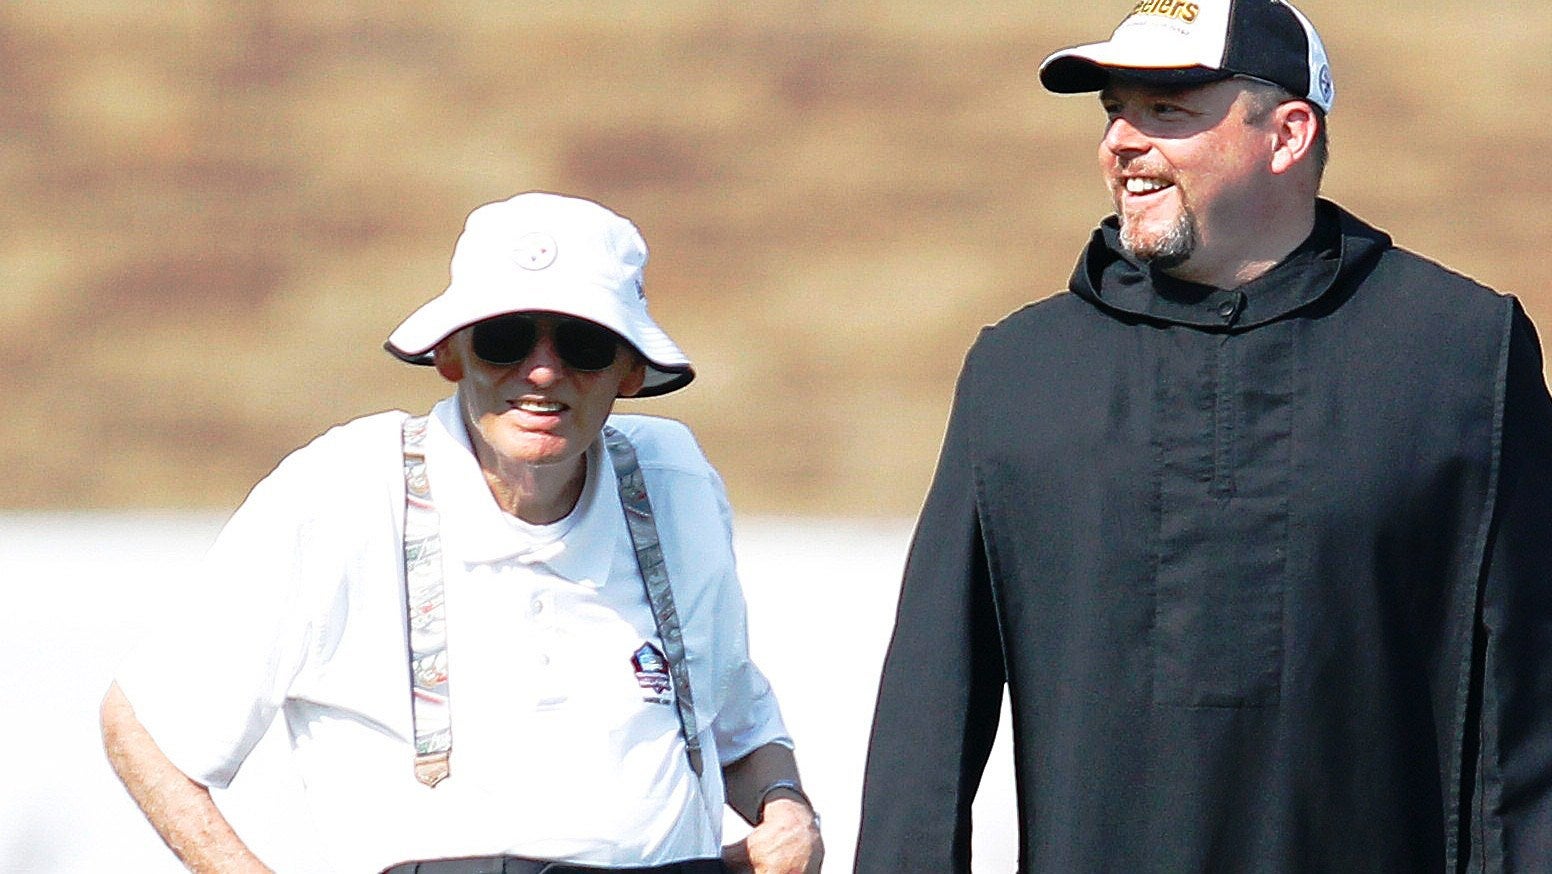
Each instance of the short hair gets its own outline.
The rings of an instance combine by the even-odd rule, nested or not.
[[[1245,84],[1249,102],[1246,112],[1246,121],[1255,125],[1265,120],[1276,107],[1284,103],[1297,100],[1307,104],[1318,120],[1317,136],[1312,149],[1312,154],[1315,164],[1317,186],[1323,177],[1330,151],[1326,113],[1308,99],[1295,94],[1280,85],[1245,76],[1235,77]]]

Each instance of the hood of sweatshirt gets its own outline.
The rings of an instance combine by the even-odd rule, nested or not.
[[[1335,295],[1356,284],[1347,280],[1365,274],[1392,244],[1389,235],[1366,224],[1331,201],[1318,200],[1315,226],[1307,240],[1262,276],[1236,288],[1226,289],[1175,279],[1124,252],[1119,242],[1119,219],[1113,215],[1101,222],[1080,258],[1069,284],[1071,292],[1118,317],[1216,330],[1244,330],[1288,316]]]

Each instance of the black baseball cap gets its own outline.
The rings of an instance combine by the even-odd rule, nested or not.
[[[1335,89],[1325,48],[1309,19],[1284,0],[1135,0],[1133,8],[1107,41],[1077,46],[1057,51],[1042,62],[1039,75],[1044,88],[1057,93],[1079,93],[1102,90],[1113,75],[1159,84],[1189,86],[1240,75],[1276,84],[1305,99],[1325,113],[1331,110]]]

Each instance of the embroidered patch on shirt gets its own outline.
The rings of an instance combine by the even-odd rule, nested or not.
[[[662,652],[649,642],[637,649],[631,658],[639,685],[654,694],[642,697],[647,703],[672,704],[671,698],[664,696],[672,685],[666,658]]]

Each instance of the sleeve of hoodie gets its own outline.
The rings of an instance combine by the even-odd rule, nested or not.
[[[1499,479],[1483,582],[1480,638],[1483,644],[1480,746],[1471,841],[1488,871],[1517,872],[1552,872],[1552,404],[1543,375],[1543,364],[1535,329],[1517,305],[1512,316],[1504,395]]]
[[[997,729],[1004,671],[978,514],[974,468],[977,391],[972,351],[960,381],[936,475],[918,523],[905,570],[893,637],[885,660],[866,767],[855,871],[861,874],[888,872],[965,872],[970,870],[971,806]]]

